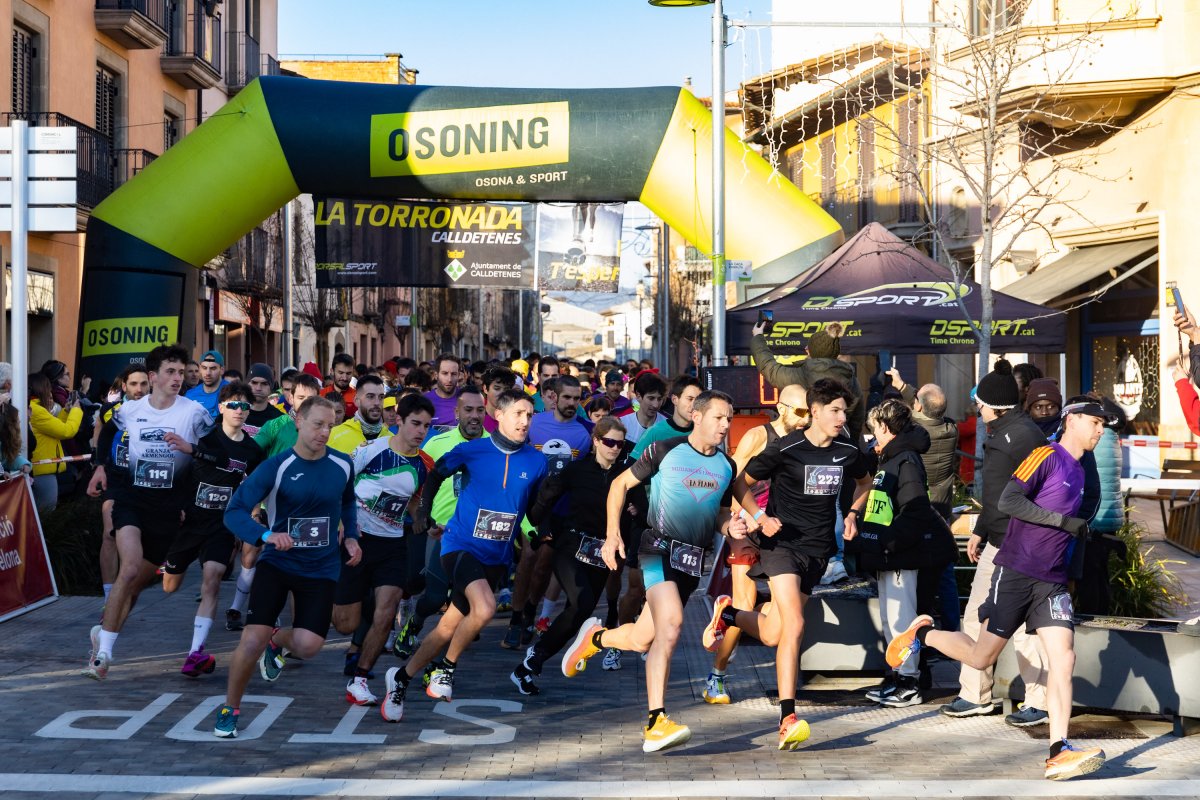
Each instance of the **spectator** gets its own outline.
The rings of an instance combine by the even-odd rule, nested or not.
[[[51,381],[43,372],[30,374],[28,387],[29,393],[30,425],[34,438],[32,444],[32,461],[64,458],[62,441],[72,439],[79,431],[83,415],[77,396],[73,393],[67,398],[68,406],[60,407],[53,399]],[[36,465],[32,468],[34,497],[39,513],[47,513],[56,507],[58,498],[58,473],[65,472],[67,464],[60,462]]]
[[[760,323],[753,328],[753,337],[751,343],[751,353],[760,372],[771,385],[780,390],[789,385],[798,384],[807,391],[819,379],[828,378],[836,380],[847,386],[855,399],[848,411],[846,430],[856,444],[860,443],[866,416],[865,400],[852,365],[839,360],[841,325],[832,322],[810,337],[806,349],[808,358],[795,366],[780,365],[771,352],[763,335],[766,323]]]
[[[940,386],[930,383],[917,390],[913,399],[913,422],[923,428],[930,436],[930,449],[921,456],[925,468],[931,505],[944,521],[949,522],[959,462],[957,452],[959,444],[959,431],[954,421],[946,416],[946,397]],[[924,569],[918,577],[923,591],[930,582],[936,585],[942,630],[957,631],[960,625],[960,602],[954,570],[956,564],[952,561],[934,574]]]
[[[1022,407],[1024,408],[1027,395],[1034,381],[1044,377],[1042,372],[1037,366],[1026,362],[1017,365],[1013,367],[1013,375],[1017,382],[1020,401]]]
[[[11,394],[12,386],[13,369],[11,363],[7,362],[0,362],[0,394]],[[7,397],[2,399],[7,402]]]
[[[331,367],[332,383],[322,390],[321,396],[342,402],[344,418],[352,418],[357,409],[355,402],[355,388],[350,384],[355,375],[355,364],[353,359],[349,354],[342,352],[334,356]]]
[[[22,472],[28,475],[31,471],[31,464],[21,446],[21,441],[19,416],[15,408],[7,400],[0,404],[0,461],[0,465],[5,473],[11,473]],[[11,365],[8,370],[11,376]]]
[[[1124,495],[1121,490],[1122,455],[1118,431],[1126,425],[1126,416],[1117,403],[1095,392],[1071,398],[1067,404],[1099,402],[1108,414],[1101,440],[1092,451],[1084,453],[1080,461],[1085,473],[1084,499],[1079,512],[1080,517],[1088,520],[1089,535],[1076,549],[1072,561],[1071,575],[1075,580],[1075,612],[1105,616],[1111,612],[1111,590],[1108,569],[1109,556],[1114,553],[1124,553],[1124,543],[1112,535],[1124,524]]]
[[[1058,431],[1063,403],[1062,394],[1056,380],[1049,378],[1035,378],[1027,386],[1023,400],[1023,406],[1026,412],[1047,438],[1053,437]]]

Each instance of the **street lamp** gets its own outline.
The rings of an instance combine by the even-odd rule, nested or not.
[[[724,51],[727,27],[722,0],[647,0],[651,5],[663,7],[686,7],[713,5],[712,30],[712,137],[712,244],[711,253],[713,288],[712,309],[712,342],[714,366],[724,366],[726,362],[725,309],[725,223],[724,192],[725,184],[724,167],[725,145],[724,94]]]

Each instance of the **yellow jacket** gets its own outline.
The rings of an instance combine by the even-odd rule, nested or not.
[[[72,438],[77,434],[81,424],[83,413],[81,408],[63,409],[56,418],[36,398],[30,402],[30,424],[36,440],[32,461],[63,457],[62,440]],[[59,473],[65,471],[66,463],[34,465],[31,472],[34,476]]]

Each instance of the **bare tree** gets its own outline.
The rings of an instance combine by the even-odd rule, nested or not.
[[[326,369],[331,360],[328,341],[330,332],[346,320],[348,304],[345,294],[348,290],[318,287],[316,283],[315,264],[315,243],[310,220],[311,210],[303,203],[297,203],[292,227],[295,270],[293,278],[293,294],[294,314],[299,321],[313,331],[316,339],[316,359],[322,370]]]
[[[283,259],[282,214],[282,210],[270,216],[226,251],[223,257],[224,262],[218,273],[218,284],[249,322],[249,328],[257,334],[263,353],[267,352],[269,330],[277,315],[282,312]]]

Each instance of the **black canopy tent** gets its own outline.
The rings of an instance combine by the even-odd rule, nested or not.
[[[970,279],[956,285],[951,271],[876,223],[870,223],[817,265],[760,297],[727,311],[727,353],[739,355],[749,353],[752,327],[757,323],[760,310],[774,311],[774,323],[767,326],[766,339],[776,355],[802,355],[810,335],[836,321],[843,326],[842,353],[869,354],[885,351],[895,354],[974,353],[979,347],[957,301],[961,297],[972,319],[978,322],[981,311],[980,286]],[[1024,353],[1062,353],[1065,346],[1065,313],[994,292],[992,350]]]

